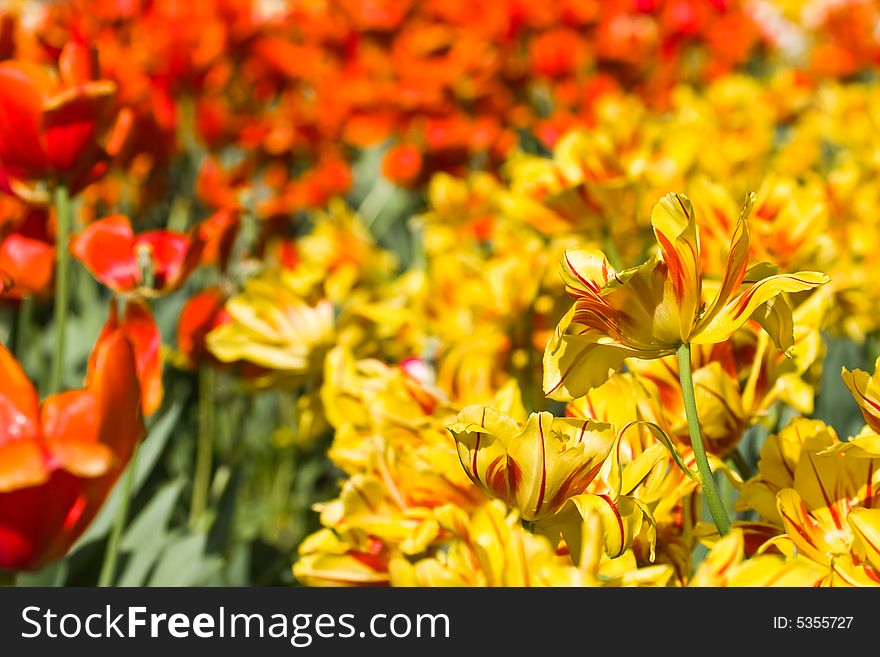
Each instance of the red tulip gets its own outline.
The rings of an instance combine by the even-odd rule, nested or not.
[[[114,215],[91,223],[83,232],[74,237],[70,246],[71,252],[103,284],[117,292],[136,292],[142,296],[153,297],[169,293],[179,288],[199,263],[205,244],[204,237],[197,231],[187,234],[166,230],[154,230],[135,236],[129,219],[122,215]],[[150,274],[145,279],[145,270]]]
[[[205,337],[213,329],[228,321],[228,316],[225,310],[226,298],[217,286],[206,289],[191,297],[185,304],[180,314],[177,331],[178,348],[186,359],[189,366],[194,367],[206,358],[212,358],[205,345]]]
[[[101,142],[111,123],[116,86],[110,80],[96,80],[96,68],[92,54],[86,47],[75,43],[68,43],[61,52],[59,63],[60,82],[55,80],[42,68],[27,61],[8,61],[0,63],[0,177],[1,187],[24,197],[33,196],[32,183],[39,181],[53,181],[66,185],[73,194],[96,179],[105,169],[108,155]]]
[[[39,403],[36,391],[13,356],[0,344],[0,569],[32,570],[64,555],[87,527],[98,511],[129,460],[135,446],[145,435],[140,412],[140,394],[132,345],[120,331],[110,331],[99,340],[93,352],[91,369],[86,387],[53,395]]]
[[[47,233],[47,220],[46,211],[42,209],[31,209],[26,211],[23,220],[0,228],[0,279],[7,282],[7,289],[0,289],[0,297],[19,299],[33,295],[42,296],[51,292],[54,270],[54,243]]]
[[[144,415],[150,416],[160,407],[163,397],[161,341],[161,335],[148,305],[142,300],[134,298],[127,301],[122,321],[119,320],[117,303],[115,299],[111,301],[109,316],[100,336],[99,341],[115,333],[122,333],[132,344],[135,356],[137,375],[140,385],[142,410]],[[90,370],[95,371],[94,354],[93,354]]]

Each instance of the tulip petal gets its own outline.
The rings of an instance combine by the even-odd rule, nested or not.
[[[356,552],[344,555],[324,554],[312,554],[306,555],[299,559],[293,567],[293,574],[299,582],[307,586],[358,586],[385,585],[388,581],[388,573],[374,568],[369,564],[357,558]]]
[[[48,100],[44,106],[42,139],[47,158],[54,171],[80,180],[104,155],[97,141],[99,133],[107,122],[116,90],[115,83],[106,81],[91,82],[79,87],[73,87]]]
[[[590,330],[581,335],[558,335],[548,343],[543,359],[543,389],[546,396],[557,401],[569,401],[585,394],[592,389],[601,385],[616,371],[628,356],[639,356],[639,353],[618,345],[600,341],[608,338],[598,331]]]
[[[15,441],[36,438],[39,432],[38,423],[39,412],[38,408],[39,404],[36,391],[19,364],[8,350],[0,343],[0,446]]]
[[[778,295],[757,308],[750,318],[758,323],[774,342],[777,347],[784,352],[788,352],[794,345],[794,322],[790,305],[784,297]]]
[[[41,72],[27,65],[16,63],[2,63],[0,67],[0,160],[8,171],[14,176],[20,178],[38,178],[43,175],[48,164],[40,140],[40,135],[42,116],[42,90],[36,80],[43,77]]]
[[[852,371],[843,368],[841,376],[845,384],[853,395],[866,422],[873,431],[880,433],[880,387],[875,382],[874,377],[861,370],[856,369]],[[880,358],[875,365],[875,371],[880,371]]]
[[[874,433],[870,428],[866,428],[861,434],[844,442],[838,442],[818,453],[823,456],[831,456],[844,453],[851,457],[865,459],[874,459],[880,457],[880,435]]]
[[[131,342],[135,351],[137,371],[142,395],[142,407],[144,415],[150,416],[160,408],[164,393],[162,378],[161,336],[152,314],[146,303],[132,298],[126,305],[124,317],[119,328]]]
[[[721,456],[726,454],[735,447],[747,425],[748,418],[742,407],[740,386],[736,379],[723,369],[721,363],[715,361],[698,369],[693,375],[696,403],[702,436],[710,453]]]
[[[0,494],[28,487],[38,486],[47,481],[50,475],[50,471],[46,463],[46,452],[39,442],[31,440],[23,440],[0,444]]]
[[[777,496],[777,507],[787,534],[799,551],[811,559],[820,563],[828,564],[833,550],[824,537],[825,530],[821,526],[817,519],[812,515],[804,503],[800,495],[795,489],[788,488],[779,492]]]
[[[134,251],[135,240],[129,219],[122,215],[114,215],[93,222],[83,231],[72,239],[70,247],[71,253],[102,283],[117,292],[125,292],[134,289],[140,281],[140,272]]]
[[[750,319],[759,307],[778,295],[785,292],[790,293],[808,290],[828,282],[830,280],[826,275],[816,272],[805,271],[794,274],[787,274],[772,276],[756,283],[729,302],[705,324],[700,322],[691,338],[691,342],[697,344],[712,344],[724,341]],[[784,342],[784,339],[777,335],[772,337],[777,344]]]
[[[145,435],[141,411],[141,395],[134,349],[130,341],[118,330],[99,340],[94,349],[87,378],[88,388],[95,397],[98,422],[98,442],[106,445],[115,453],[118,471],[127,463],[136,445]]]
[[[714,316],[715,312],[726,304],[734,293],[738,290],[749,270],[749,253],[750,237],[748,225],[748,218],[755,201],[755,193],[750,193],[747,197],[742,209],[731,240],[725,269],[721,284],[716,295],[705,311],[702,322]]]
[[[606,495],[583,494],[569,499],[570,505],[577,510],[578,522],[576,526],[563,525],[562,533],[574,554],[579,551],[581,520],[589,517],[591,513],[597,513],[602,521],[605,551],[610,558],[620,557],[631,545],[633,538],[638,535],[645,517],[643,507],[635,502],[633,498],[621,497],[616,504]]]
[[[855,587],[875,587],[880,586],[880,576],[874,568],[867,567],[863,564],[857,565],[850,554],[843,554],[832,559],[831,567],[831,573],[822,584],[832,587],[850,586]]]
[[[467,474],[475,484],[487,490],[495,496],[506,500],[509,487],[506,477],[513,478],[515,487],[520,474],[518,464],[507,462],[507,450],[515,436],[520,433],[521,428],[517,422],[505,414],[485,406],[474,405],[467,407],[460,412],[456,423],[448,427],[456,442],[459,458]]]
[[[880,508],[859,508],[852,511],[847,518],[857,538],[857,549],[862,559],[867,561],[874,569],[880,572]]]
[[[690,334],[701,299],[701,276],[700,247],[693,207],[686,195],[670,193],[663,197],[654,207],[651,218],[654,233],[658,241],[663,261],[668,268],[667,283],[671,288],[678,309],[681,339],[685,340]]]
[[[598,296],[600,291],[614,275],[614,270],[603,253],[597,250],[581,249],[574,249],[565,251],[562,262],[561,275],[569,293],[575,295]]]
[[[96,401],[94,395],[86,390],[72,390],[52,395],[44,400],[41,410],[41,417],[44,435],[46,440],[57,444],[69,442],[94,443],[98,440],[98,428],[96,420]]]
[[[69,41],[64,45],[58,58],[59,73],[64,84],[70,87],[84,85],[97,78],[99,74],[98,53],[95,48],[90,48],[83,44],[76,41]]]
[[[114,453],[104,444],[91,444],[73,441],[54,442],[50,441],[46,444],[51,452],[54,465],[78,477],[87,478],[95,478],[100,477],[108,473],[116,463]]]
[[[207,356],[206,337],[209,332],[220,325],[226,298],[219,286],[212,286],[190,297],[184,305],[179,315],[177,327],[177,339],[180,352],[186,357],[187,365],[192,368]]]
[[[692,582],[691,586],[722,586],[727,583],[727,579],[732,569],[744,559],[744,538],[742,530],[734,528],[729,534],[723,537],[714,544],[699,566]]]
[[[54,246],[46,241],[31,238],[20,233],[14,233],[3,239],[0,245],[0,271],[4,271],[11,279],[15,291],[22,296],[34,294],[43,294],[51,285],[54,268]]]

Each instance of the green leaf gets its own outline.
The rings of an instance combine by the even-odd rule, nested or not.
[[[146,580],[151,569],[159,557],[169,538],[168,525],[177,502],[185,485],[185,480],[178,479],[162,486],[139,515],[133,521],[123,536],[120,545],[121,550],[129,553],[129,558],[118,581],[118,586],[142,586]]]
[[[222,562],[219,558],[206,556],[205,552],[207,537],[204,533],[195,534],[181,533],[167,543],[148,583],[149,586],[177,586],[182,587],[204,585],[210,578],[215,577],[220,570]]]
[[[65,584],[69,570],[68,564],[63,560],[52,563],[35,572],[22,572],[17,575],[16,582],[16,586],[27,587],[59,587]]]

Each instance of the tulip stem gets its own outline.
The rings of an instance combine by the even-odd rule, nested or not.
[[[189,523],[190,528],[195,530],[206,508],[211,480],[215,419],[214,371],[209,365],[202,365],[199,370],[199,421],[196,460],[194,472],[193,493],[190,506]]]
[[[54,198],[56,214],[55,221],[56,226],[55,255],[56,262],[55,277],[54,321],[55,325],[55,346],[50,381],[50,393],[56,393],[61,390],[65,361],[65,327],[68,309],[69,293],[68,275],[69,271],[69,257],[68,246],[71,224],[69,193],[65,185],[58,185],[55,189]]]
[[[115,518],[113,527],[106,548],[98,582],[98,587],[107,587],[112,586],[115,579],[121,536],[127,521],[129,506],[134,484],[138,449],[136,444],[124,477],[122,494]]]
[[[676,353],[678,364],[680,381],[692,447],[694,453],[701,482],[702,491],[717,529],[722,536],[728,533],[730,529],[730,521],[708,461],[707,454],[703,443],[697,411],[691,364],[691,351],[689,343],[683,343],[678,349]]]

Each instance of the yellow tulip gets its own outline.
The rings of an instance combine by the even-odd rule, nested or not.
[[[660,252],[641,266],[616,273],[602,253],[595,251],[567,251],[561,268],[567,291],[576,301],[558,326],[544,353],[544,391],[551,399],[570,400],[601,384],[628,357],[647,359],[659,358],[673,354],[683,343],[710,344],[724,341],[750,319],[759,322],[784,352],[791,348],[794,340],[791,310],[781,293],[809,290],[830,280],[822,273],[775,274],[765,263],[748,268],[749,236],[747,220],[754,196],[745,204],[732,239],[726,269],[713,298],[704,298],[699,239],[692,204],[683,194],[668,194],[654,208],[651,219]]]
[[[818,453],[829,445],[839,443],[834,430],[821,421],[795,417],[788,425],[779,432],[768,437],[761,450],[758,465],[758,474],[740,486],[738,507],[742,509],[752,509],[758,512],[761,517],[782,526],[782,518],[777,510],[776,501],[777,494],[784,489],[795,487],[795,472],[802,456],[808,449]]]
[[[349,475],[378,473],[398,491],[403,504],[409,507],[430,507],[453,503],[469,509],[486,498],[471,482],[461,467],[454,447],[445,428],[456,416],[442,392],[433,385],[429,372],[419,370],[425,363],[411,361],[400,366],[390,366],[374,359],[357,359],[344,347],[336,347],[327,354],[321,395],[328,419],[336,433],[328,454],[334,464]],[[499,403],[516,406],[518,398],[514,391],[505,389],[499,392]]]
[[[538,521],[552,517],[560,511],[569,499],[583,492],[599,472],[614,443],[616,433],[610,425],[589,420],[554,418],[549,412],[533,413],[523,426],[506,414],[485,406],[473,405],[462,410],[456,422],[448,427],[456,442],[460,461],[471,480],[490,495],[517,509],[526,521]]]
[[[438,518],[445,528],[451,531],[454,538],[449,548],[432,557],[418,560],[414,565],[402,558],[395,559],[390,566],[391,584],[397,586],[523,586],[547,585],[545,579],[548,571],[565,566],[565,562],[557,556],[553,547],[546,539],[523,530],[517,512],[509,513],[502,503],[495,500],[476,510],[472,517],[453,507],[438,510]]]
[[[313,298],[311,281],[285,270],[270,270],[246,283],[244,291],[227,302],[226,310],[233,320],[211,331],[206,338],[208,348],[215,357],[224,362],[246,361],[262,367],[296,377],[320,371],[323,354],[336,338],[333,306],[327,298]]]
[[[369,586],[386,585],[388,581],[387,562],[388,558],[380,542],[374,542],[361,550],[342,540],[332,530],[324,528],[309,536],[299,546],[300,559],[292,567],[294,577],[301,583],[308,586]]]
[[[531,534],[522,528],[517,511],[508,512],[500,501],[493,501],[478,509],[470,517],[454,507],[438,508],[437,515],[442,526],[453,535],[448,547],[432,556],[411,561],[402,557],[394,557],[389,565],[390,581],[395,586],[665,586],[673,574],[668,566],[662,565],[640,568],[630,553],[618,559],[609,559],[603,552],[603,523],[597,515],[590,513],[578,528],[583,537],[577,567],[568,555],[557,550],[554,543],[543,536]]]
[[[781,555],[766,554],[745,558],[745,540],[742,528],[735,528],[731,533],[721,539],[714,545],[700,565],[690,585],[697,587],[794,587],[817,586],[826,572],[822,567],[808,559],[787,559]]]
[[[854,582],[865,577],[880,584],[872,565],[876,557],[871,546],[880,529],[879,519],[876,511],[880,504],[875,492],[880,484],[880,457],[864,458],[845,451],[830,455],[823,455],[829,447],[833,448],[838,441],[827,435],[823,441],[806,441],[794,472],[793,487],[784,489],[777,494],[777,506],[789,539],[796,546],[799,553],[829,568],[832,575],[836,572],[845,579],[848,572]]]
[[[313,218],[315,225],[313,230],[296,241],[297,266],[320,272],[323,286],[329,299],[335,303],[343,303],[356,285],[367,283],[374,285],[389,278],[397,262],[393,254],[378,247],[363,220],[349,208],[342,199],[331,199],[326,211],[314,213]]]
[[[413,554],[423,551],[438,535],[439,528],[434,520],[432,511],[425,507],[409,507],[399,496],[398,492],[377,476],[367,475],[355,475],[344,482],[339,498],[315,505],[315,510],[319,511],[322,524],[333,529],[341,535],[350,534],[365,539],[369,537],[380,540],[386,545]]]

